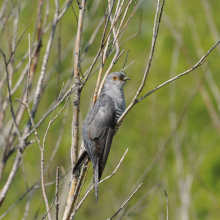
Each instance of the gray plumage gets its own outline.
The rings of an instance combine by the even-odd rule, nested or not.
[[[101,178],[108,156],[111,146],[112,140],[114,135],[117,131],[120,125],[116,127],[117,121],[124,111],[126,107],[125,99],[124,98],[123,87],[126,83],[129,78],[125,76],[125,74],[121,72],[115,72],[108,75],[101,93],[97,101],[90,112],[87,116],[83,124],[82,131],[82,136],[85,149],[81,154],[73,170],[73,173],[80,168],[88,157],[92,162],[94,170],[94,176],[95,194],[96,202],[98,199],[98,184]]]

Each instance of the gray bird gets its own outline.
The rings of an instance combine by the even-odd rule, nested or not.
[[[120,125],[116,126],[119,118],[126,109],[126,105],[124,97],[123,87],[126,83],[126,80],[131,80],[124,73],[120,72],[115,72],[109,74],[106,78],[106,80],[101,93],[97,101],[83,123],[82,132],[83,143],[85,148],[74,167],[73,173],[80,168],[83,163],[89,158],[92,162],[94,170],[94,178],[93,178],[95,189],[95,195],[96,203],[98,200],[98,184],[101,178],[108,156],[111,146],[113,137],[116,133]]]

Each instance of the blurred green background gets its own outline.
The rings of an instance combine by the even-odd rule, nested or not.
[[[169,198],[169,218],[185,220],[190,219],[208,220],[220,219],[220,175],[219,140],[220,128],[219,124],[220,96],[219,88],[220,78],[220,45],[208,57],[207,61],[199,68],[185,76],[160,89],[135,106],[126,117],[119,131],[113,141],[112,147],[104,173],[103,178],[112,173],[127,148],[129,150],[122,164],[114,176],[99,186],[99,202],[95,203],[94,190],[90,193],[83,205],[79,210],[75,219],[107,219],[113,215],[141,182],[144,184],[115,219],[166,219],[166,198],[164,193],[165,189]],[[203,55],[219,40],[220,24],[219,13],[220,1],[197,0],[173,1],[166,1],[152,64],[142,95],[174,76],[189,69],[198,62]],[[124,53],[112,70],[117,71],[121,69],[124,63],[127,51],[129,52],[127,64],[136,61],[125,71],[131,79],[124,88],[127,106],[131,101],[141,82],[150,52],[156,1],[150,0],[145,0],[138,6],[135,14],[129,25],[120,38],[120,49],[126,49]],[[73,1],[72,5],[58,23],[47,68],[45,87],[35,119],[36,124],[56,98],[57,88],[61,89],[63,83],[67,82],[73,70],[74,47],[77,23],[73,10],[78,15],[77,2]],[[63,128],[63,134],[58,150],[45,175],[46,183],[55,181],[56,167],[61,167],[61,175],[65,174],[71,167],[70,155],[71,137],[71,126],[74,94],[72,94],[68,106],[51,127],[47,136],[45,152],[45,166],[47,164]],[[30,23],[16,50],[15,57],[15,66],[19,63],[28,49],[28,33],[33,37],[38,1],[14,0],[8,2],[5,14],[8,19],[6,26],[0,33],[0,47],[9,59],[10,53],[10,42],[14,35],[12,5],[16,9],[21,1],[16,42]],[[27,190],[23,172],[23,167],[29,188],[40,179],[40,151],[37,143],[33,143],[25,149],[23,156],[23,163],[20,167],[0,211],[0,215],[6,212]],[[27,219],[41,219],[46,210],[40,187],[29,192],[3,219],[23,219],[26,205],[30,199],[30,206]],[[86,47],[87,43],[103,15],[107,1],[87,1],[84,24],[82,50]],[[80,128],[90,109],[90,102],[95,86],[98,72],[97,68],[83,90],[80,106]],[[89,68],[99,48],[103,24],[81,64],[83,74]],[[34,77],[33,88],[37,83],[50,31],[43,36],[39,60]],[[69,186],[69,177],[59,192],[61,217],[64,209]],[[51,0],[43,4],[43,22],[47,3],[49,4],[48,24],[52,21],[55,9],[55,2]],[[14,153],[7,162],[0,186],[1,189],[7,179],[13,163]],[[50,117],[51,113],[37,130],[42,142]],[[50,204],[55,194],[55,183],[45,187]],[[15,111],[19,104],[15,99],[21,96],[25,85],[25,81],[12,98]],[[91,166],[81,196],[85,193],[92,180],[93,172]],[[15,84],[28,60],[26,59],[14,76],[12,84]],[[59,37],[61,52],[64,54],[59,68],[57,62]],[[6,113],[4,127],[12,121],[9,107]],[[0,77],[3,78],[5,71],[2,56],[0,56]],[[18,129],[22,130],[27,121],[28,117],[27,111]],[[7,94],[7,85],[2,86],[2,94]],[[113,55],[111,55],[105,66],[106,71]],[[59,85],[57,83],[58,68],[60,69]],[[56,112],[62,108],[66,101],[62,102]],[[36,136],[32,135],[28,140],[34,140]],[[138,34],[141,16],[141,30]],[[33,89],[29,96],[33,96],[35,90]],[[126,40],[134,34],[138,36]],[[0,153],[3,154],[3,146],[1,146]],[[54,217],[55,210],[53,206],[52,211]],[[134,1],[129,11],[131,13]],[[95,68],[100,66],[100,60]],[[61,6],[64,1],[59,1]],[[0,4],[2,8],[3,0]]]

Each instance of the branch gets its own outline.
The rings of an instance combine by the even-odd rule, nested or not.
[[[170,219],[169,218],[169,200],[168,196],[166,192],[166,190],[164,190],[164,191],[166,198],[167,205],[166,210],[167,215],[166,216],[166,220]]]
[[[41,92],[46,70],[49,57],[56,27],[58,21],[59,9],[58,0],[55,0],[56,8],[56,10],[53,21],[53,24],[49,40],[48,41],[46,51],[44,57],[41,71],[35,95],[32,111],[32,117],[34,118],[39,103],[40,97]],[[24,148],[25,150],[26,144],[26,135],[30,132],[31,124],[29,120],[24,130],[22,137],[20,141],[19,146],[16,157],[13,164],[11,171],[5,184],[1,191],[0,196],[0,206],[1,206],[8,191],[12,183],[19,166],[21,159]]]
[[[50,53],[51,51],[52,44],[54,37],[55,32],[58,20],[59,10],[59,4],[57,0],[55,0],[56,7],[56,11],[54,16],[52,28],[49,40],[48,41],[46,51],[44,57],[42,66],[40,76],[38,80],[37,88],[35,94],[32,110],[32,115],[34,119],[35,116],[35,112],[36,114],[37,109],[40,99],[40,97],[42,90],[43,83],[45,75],[48,62]]]
[[[56,220],[58,220],[59,208],[58,192],[59,188],[59,167],[57,167],[56,176],[56,199],[55,203],[56,211]]]
[[[105,43],[104,40],[104,39],[107,29],[110,18],[110,16],[112,12],[115,0],[114,0],[112,6],[111,10],[109,10],[109,14],[106,21],[105,20],[105,24],[102,36],[100,47],[92,64],[87,72],[87,76],[85,78],[82,83],[82,87],[84,86],[90,75],[92,70],[101,54],[104,48]],[[101,76],[98,78],[98,81],[100,80]],[[94,97],[97,92],[98,91],[95,91]],[[108,40],[107,43],[108,45]],[[98,84],[98,82],[96,83]],[[100,76],[100,73],[99,74]]]
[[[0,216],[0,219],[2,219],[17,205],[27,194],[33,190],[40,188],[42,187],[40,185],[36,185],[41,181],[39,180],[31,186],[16,202],[10,207],[9,207],[7,211]],[[58,178],[60,179],[66,176],[66,177],[65,181],[66,180],[68,176],[67,176],[70,171],[70,170],[68,171],[62,176]],[[46,183],[45,186],[48,186],[53,184],[57,181],[51,181],[53,182]]]
[[[78,159],[79,137],[79,109],[81,93],[82,87],[81,88],[80,71],[80,64],[81,42],[82,38],[83,22],[85,12],[86,0],[82,0],[82,2],[79,8],[79,13],[77,31],[75,50],[74,70],[75,86],[75,97],[73,103],[74,107],[73,111],[72,130],[72,135],[71,152],[71,156],[72,168]],[[77,184],[78,179],[79,175],[75,175],[71,177],[71,179],[70,188],[67,200],[67,204],[64,211],[63,220],[65,220],[69,219],[74,205],[75,200],[74,196]]]
[[[30,33],[29,36],[29,64],[28,73],[26,89],[26,98],[25,103],[22,104],[28,109],[29,116],[31,121],[31,123],[35,131],[35,135],[41,152],[41,180],[43,196],[45,201],[47,212],[48,210],[48,218],[51,220],[52,220],[51,215],[49,211],[49,206],[48,199],[46,193],[45,187],[44,174],[44,141],[43,143],[43,147],[41,144],[38,133],[37,134],[36,126],[35,126],[33,117],[28,103],[28,90],[29,86],[30,68],[31,64],[30,49]],[[47,132],[45,135],[46,136]]]
[[[12,116],[14,125],[15,126],[15,130],[20,140],[21,136],[18,126],[16,122],[16,119],[12,103],[11,96],[11,88],[9,80],[8,66],[6,62],[6,57],[2,50],[0,48],[0,51],[2,54],[4,58],[5,66],[7,77],[7,83],[9,96],[9,100],[11,111]]]
[[[66,176],[62,183],[60,185],[57,191],[56,192],[56,193],[50,206],[49,209],[44,215],[41,220],[43,220],[47,215],[51,209],[53,205],[56,200],[56,198],[60,189],[66,180],[68,176]]]
[[[120,208],[113,216],[106,220],[110,220],[114,218],[123,208],[131,199],[136,193],[143,184],[142,182],[137,188],[131,195],[124,203]]]
[[[75,210],[72,214],[70,219],[72,219],[76,214],[78,210],[85,200],[88,195],[94,187],[94,183],[88,190],[83,197],[75,209]],[[113,174],[111,174],[99,182],[100,185],[102,183],[113,176],[116,172],[120,166],[123,160],[129,149],[130,148],[127,148],[124,154],[118,164],[114,171],[111,173]]]
[[[136,103],[135,104],[141,101],[145,98],[153,93],[157,90],[168,84],[173,81],[176,80],[182,76],[183,76],[193,71],[200,66],[207,60],[206,58],[212,51],[220,42],[220,40],[215,44],[214,44],[210,50],[196,63],[193,67],[182,73],[174,77],[167,81],[156,87],[145,95],[138,99]]]
[[[151,67],[151,63],[153,58],[154,52],[155,47],[158,34],[160,22],[161,20],[163,9],[165,2],[165,0],[163,0],[163,3],[160,11],[160,4],[161,0],[158,0],[154,23],[152,40],[151,49],[149,57],[147,66],[143,77],[142,82],[139,88],[132,101],[120,118],[118,120],[117,124],[121,123],[121,122],[132,107],[136,104],[138,96],[139,96],[145,85],[146,80],[149,73],[150,67]]]
[[[117,39],[120,33],[120,30],[125,18],[127,14],[127,12],[133,0],[129,0],[129,2],[128,0],[120,12],[120,8],[121,8],[123,2],[122,2],[120,7],[118,11],[118,14],[116,14],[116,18],[115,20],[117,21],[119,17],[125,9],[125,11],[119,26],[117,30],[117,33],[114,32],[114,28],[113,30],[114,39],[113,40],[112,46],[108,52],[107,56],[111,51],[114,44],[116,44],[116,52],[114,57],[109,67],[104,76],[99,88],[97,98],[100,95],[105,82],[107,76],[111,71],[113,67],[117,61],[124,51],[124,50],[119,54],[120,52],[118,43]],[[131,17],[133,16],[134,8],[135,10],[136,4],[133,9]],[[116,22],[114,20],[113,24],[115,25]],[[112,27],[113,29],[114,27],[114,26]],[[126,26],[127,28],[127,25]]]

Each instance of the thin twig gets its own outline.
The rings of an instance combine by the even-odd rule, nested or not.
[[[30,203],[33,195],[35,191],[35,188],[30,194],[28,198],[28,200],[25,207],[25,212],[23,217],[22,220],[25,220],[27,218],[30,207]]]
[[[46,51],[44,57],[42,66],[40,76],[38,80],[37,88],[35,94],[32,110],[32,114],[34,118],[36,113],[37,109],[40,99],[40,97],[42,89],[43,83],[45,76],[47,66],[49,57],[51,50],[52,44],[54,37],[55,32],[58,20],[59,10],[59,3],[57,0],[55,1],[56,5],[56,11],[54,16],[52,29],[50,35],[50,37],[47,44]]]
[[[46,208],[48,212],[48,218],[51,220],[52,220],[51,215],[49,209],[49,204],[48,199],[46,193],[45,187],[44,174],[44,143],[42,147],[39,136],[35,126],[33,117],[28,103],[28,90],[29,86],[30,68],[31,63],[30,50],[30,34],[29,36],[29,67],[27,79],[26,92],[26,99],[24,104],[28,110],[29,115],[31,122],[32,125],[35,131],[35,135],[40,149],[41,155],[41,179],[42,191],[46,207]]]
[[[22,171],[25,182],[27,189],[29,189],[26,177],[25,172],[24,165],[23,156],[21,160]]]
[[[106,42],[104,39],[107,29],[110,18],[110,16],[112,12],[115,0],[114,0],[112,6],[111,11],[110,9],[109,14],[106,21],[105,20],[105,24],[102,36],[100,47],[94,59],[94,60],[86,74],[86,76],[81,85],[81,87],[83,87],[87,81],[92,71],[92,70],[101,54],[102,50],[103,52],[104,46]],[[110,32],[111,34],[112,29],[111,29],[108,34],[109,37]],[[100,77],[101,79],[101,75],[98,79],[98,81]],[[116,24],[115,22],[114,26]],[[100,76],[100,73],[99,74]]]
[[[123,208],[131,199],[143,184],[142,182],[137,188],[131,195],[123,204],[120,208],[113,216],[106,220],[110,220],[114,218]]]
[[[21,141],[20,140],[18,151],[11,170],[9,174],[8,178],[4,186],[1,191],[0,196],[0,206],[1,206],[8,191],[12,183],[19,166],[21,159],[21,158],[23,151],[27,145],[26,146],[26,141],[27,135],[30,131],[31,127],[31,124],[29,120],[24,130]],[[42,70],[39,78],[38,83],[37,89],[35,93],[35,97],[32,110],[32,115],[34,118],[39,103],[41,91],[42,91],[42,86],[48,61],[52,43],[56,26],[58,14],[59,11],[57,7],[58,5],[58,1],[56,1],[56,12],[54,18],[54,20],[51,33],[48,42],[42,66]],[[66,7],[66,10],[62,11],[62,15],[60,14],[59,18],[61,18],[65,12],[68,7]]]
[[[77,201],[77,199],[80,195],[81,188],[83,184],[83,180],[85,177],[88,171],[89,166],[87,166],[89,161],[88,159],[83,166],[83,167],[81,171],[80,176],[75,189],[73,199],[73,205],[72,210],[74,206]],[[74,218],[73,217],[73,214],[71,214],[70,219]]]
[[[133,190],[138,183],[144,180],[149,173],[158,162],[160,159],[164,154],[167,149],[167,147],[170,142],[176,133],[182,122],[193,100],[198,92],[200,86],[201,86],[201,82],[193,91],[192,94],[185,105],[181,113],[180,114],[179,118],[175,126],[170,133],[167,138],[164,142],[162,146],[152,161],[146,168],[139,179],[138,179],[134,185]]]
[[[135,104],[136,104],[137,100],[138,97],[143,89],[144,86],[150,69],[152,60],[153,59],[155,44],[156,46],[157,35],[158,37],[159,26],[163,10],[164,4],[165,4],[165,0],[163,0],[163,3],[160,11],[160,1],[162,0],[158,0],[157,6],[154,23],[152,40],[151,49],[149,57],[147,66],[143,77],[142,82],[138,90],[129,106],[127,108],[118,120],[117,124],[121,123],[124,118],[126,115]]]
[[[38,181],[31,186],[16,202],[10,207],[9,207],[7,211],[0,216],[0,219],[3,219],[5,216],[6,215],[22,200],[28,193],[35,189],[41,188],[41,185],[37,185],[40,181],[40,180]],[[70,170],[63,175],[58,178],[60,179],[66,176],[69,177],[67,176],[70,171]],[[46,183],[45,186],[48,186],[53,184],[57,182],[55,181],[51,181],[53,182]]]
[[[137,33],[132,35],[132,36],[129,37],[124,40],[121,44],[122,45],[126,42],[134,38],[139,36],[141,32],[142,20],[142,8],[140,11],[140,15],[139,28]]]
[[[65,13],[71,4],[73,0],[70,0],[63,10],[59,15],[57,19],[57,21],[59,21]]]
[[[84,181],[81,185],[81,186],[79,190],[78,196],[76,204],[76,208],[78,206],[80,195],[82,189],[84,184],[85,184],[87,176],[90,166],[91,161],[89,160],[90,161],[86,161],[84,165],[86,170],[85,174]]]
[[[94,183],[87,191],[79,203],[75,209],[76,210],[72,213],[71,218],[73,218],[77,212],[80,207],[83,203],[88,195],[94,187]],[[118,164],[114,171],[111,173],[113,174],[111,174],[99,182],[100,185],[102,183],[113,176],[116,172],[120,166],[123,160],[129,149],[130,148],[127,148],[124,154]]]
[[[55,113],[56,107],[53,112],[49,123],[46,130],[43,140],[43,146],[42,150],[46,149],[45,148],[45,143],[46,139],[49,129],[52,124],[60,114],[66,106],[68,102],[69,99],[68,99],[64,106],[54,119],[53,118],[53,117]],[[62,91],[63,87],[62,87],[61,91],[58,97],[59,100],[59,97]]]
[[[167,81],[156,87],[145,95],[138,99],[137,102],[139,102],[143,100],[145,98],[153,93],[157,90],[168,84],[173,81],[176,80],[182,76],[183,76],[193,71],[200,66],[207,60],[206,58],[212,51],[220,42],[220,40],[215,44],[214,44],[210,50],[196,63],[193,67],[174,77]],[[120,120],[119,118],[118,122]]]
[[[56,220],[58,220],[59,210],[59,202],[58,197],[59,183],[59,167],[57,167],[56,176],[56,199],[55,203],[56,211]]]
[[[114,39],[112,45],[116,44],[116,52],[114,57],[108,69],[105,74],[99,87],[99,89],[97,97],[99,97],[101,93],[103,87],[107,76],[111,71],[111,70],[119,58],[122,54],[123,53],[119,54],[119,46],[117,46],[117,39],[119,35],[120,31],[119,31],[123,23],[127,13],[128,9],[130,6],[132,2],[132,0],[128,0],[121,11],[120,10],[118,15],[117,15],[115,20],[117,21],[119,17],[125,9],[125,11],[119,26],[117,32],[114,36]],[[111,47],[108,53],[111,51],[112,47]],[[112,23],[115,25],[115,22]],[[113,35],[114,33],[114,29],[113,30]],[[114,27],[114,26],[112,27],[113,29]]]
[[[69,176],[66,176],[62,183],[60,185],[55,196],[54,197],[52,202],[49,208],[49,209],[44,215],[41,220],[42,220],[49,214],[52,207],[56,199],[56,197],[60,189],[68,177]]]
[[[72,5],[72,4],[71,2],[71,7],[74,14],[75,18],[77,22],[78,25],[78,19],[75,11]]]
[[[167,203],[166,208],[166,212],[167,216],[166,214],[166,220],[170,219],[169,218],[169,200],[168,196],[166,192],[166,190],[164,190],[164,191],[166,198],[166,205]]]
[[[49,168],[50,164],[53,160],[57,152],[60,145],[61,140],[63,135],[64,127],[65,124],[67,120],[66,121],[68,113],[68,108],[67,108],[65,113],[64,114],[61,127],[58,138],[56,142],[56,144],[51,155],[45,168],[45,174]]]
[[[37,15],[30,21],[30,22],[25,29],[18,40],[15,46],[13,51],[12,52],[10,57],[7,62],[7,66],[8,65],[12,58],[17,48],[17,46],[18,46],[26,31],[31,24],[35,19]]]
[[[103,71],[105,63],[107,57],[106,54],[109,44],[110,40],[110,35],[106,43],[104,50],[102,51],[101,64],[99,71],[98,77],[95,90],[93,97],[93,105],[94,105],[97,99],[97,96],[100,84]],[[108,6],[109,5],[108,11],[109,10],[108,20],[106,22],[106,16],[105,19],[105,25],[103,37],[101,43],[101,48],[102,46],[103,41],[102,43],[103,39],[104,41],[104,36],[106,29],[107,26],[109,21],[110,20],[112,24],[111,13],[114,6],[115,1],[113,1],[111,6],[109,2]],[[114,29],[113,27],[113,31],[114,33]],[[103,46],[104,48],[104,45]]]
[[[124,70],[125,64],[126,66],[128,56],[129,54],[129,50],[128,50],[124,64],[121,70],[122,73]]]
[[[90,47],[96,38],[97,35],[99,30],[100,30],[101,27],[104,21],[104,18],[102,18],[94,31],[89,40],[86,46],[85,47],[85,48],[81,56],[81,59],[82,61],[88,51]]]
[[[8,66],[6,61],[6,57],[2,50],[0,48],[0,51],[2,54],[4,58],[5,66],[7,77],[7,83],[9,96],[9,100],[11,111],[12,116],[14,125],[16,129],[16,132],[19,138],[20,139],[21,139],[21,135],[17,124],[16,121],[16,119],[12,103],[11,94],[11,88],[9,80]]]

